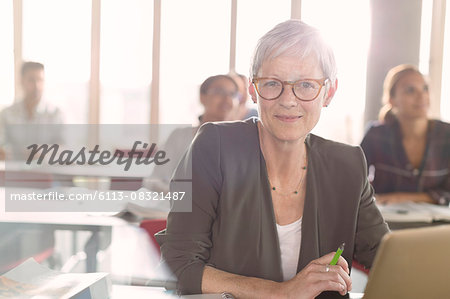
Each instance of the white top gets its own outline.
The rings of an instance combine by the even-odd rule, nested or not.
[[[282,268],[283,280],[286,281],[292,279],[296,274],[300,251],[301,241],[301,235],[302,217],[296,221],[287,225],[283,225],[283,226],[276,224],[278,235],[279,243],[281,254],[281,264]]]
[[[63,118],[61,110],[50,103],[45,102],[41,99],[36,107],[31,119],[29,118],[27,109],[24,101],[19,101],[4,109],[0,113],[0,145],[10,158],[17,158],[22,159],[27,156],[28,152],[24,153],[25,144],[28,145],[28,140],[43,140],[38,143],[61,143],[62,137],[59,129],[53,128],[41,129],[43,128],[35,125],[44,124],[63,124]],[[17,124],[28,125],[26,126],[13,128],[9,127],[7,131],[6,126]]]
[[[57,107],[50,103],[46,102],[42,100],[37,104],[33,112],[32,119],[29,118],[27,109],[24,100],[21,100],[14,103],[10,106],[2,110],[0,114],[2,124],[63,124],[63,118],[61,110]]]

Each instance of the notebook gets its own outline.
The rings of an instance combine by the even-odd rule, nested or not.
[[[426,228],[399,230],[385,236],[379,248],[373,264],[363,299],[425,299],[437,299],[450,298],[450,224]]]
[[[439,206],[434,204],[406,202],[404,203],[393,204],[387,205],[378,205],[378,209],[379,208],[385,220],[389,222],[400,222],[404,223],[409,222],[421,222],[430,223],[436,221],[450,221],[450,208],[447,206]]]

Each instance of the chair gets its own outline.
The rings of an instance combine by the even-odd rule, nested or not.
[[[147,219],[149,220],[144,220],[140,223],[140,227],[144,229],[148,234],[150,238],[151,242],[155,247],[158,253],[160,254],[160,249],[159,244],[158,244],[154,235],[158,232],[166,228],[167,220],[165,219]]]

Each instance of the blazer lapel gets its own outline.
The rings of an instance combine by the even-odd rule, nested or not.
[[[314,152],[310,146],[310,135],[305,139],[308,157],[308,163],[306,187],[306,192],[303,215],[302,222],[302,233],[301,246],[297,272],[301,271],[310,261],[319,258],[320,256],[319,229],[320,231],[318,212],[318,197],[320,193],[318,183],[320,182],[318,173],[316,173]]]
[[[264,267],[268,272],[272,280],[280,282],[283,281],[283,276],[281,266],[281,255],[274,211],[270,187],[265,160],[261,151],[259,150],[260,160],[260,179],[261,185],[259,189],[261,196],[261,202],[260,206],[262,218],[261,219],[261,225],[262,229],[259,233],[260,241],[257,243],[260,244],[260,250],[263,251],[262,255],[265,266]],[[258,142],[259,149],[260,149],[259,143]]]

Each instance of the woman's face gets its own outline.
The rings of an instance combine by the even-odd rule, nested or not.
[[[253,85],[249,89],[252,99],[256,100],[258,104],[259,116],[261,120],[263,133],[268,133],[273,137],[279,141],[295,142],[299,140],[303,141],[306,136],[315,126],[319,120],[322,107],[328,104],[331,99],[325,96],[327,88],[324,86],[315,100],[307,102],[302,101],[296,98],[292,91],[291,85],[286,85],[283,92],[280,97],[274,100],[266,100],[259,97]],[[290,56],[280,56],[276,58],[264,61],[258,74],[258,77],[273,77],[283,81],[296,81],[302,79],[321,79],[325,77],[318,63],[317,59],[313,54],[302,59]]]
[[[396,111],[398,117],[401,118],[411,119],[420,118],[426,118],[430,104],[430,100],[428,86],[422,75],[416,72],[409,72],[402,77],[396,84],[394,95],[390,100],[391,104]]]
[[[208,89],[206,93],[201,95],[200,101],[204,106],[204,117],[208,119],[208,121],[221,121],[225,120],[227,116],[230,112],[233,107],[233,100],[237,98],[237,92],[236,85],[229,79],[221,78],[214,81]]]

